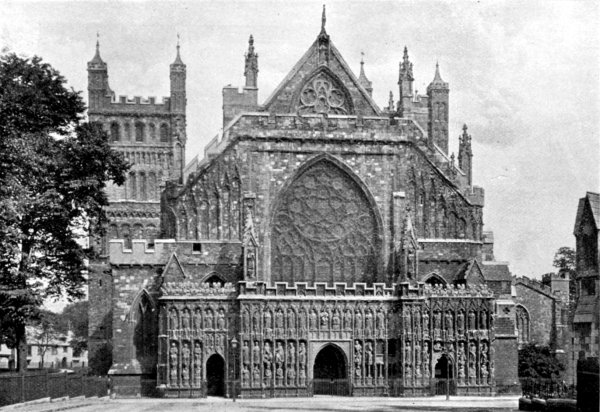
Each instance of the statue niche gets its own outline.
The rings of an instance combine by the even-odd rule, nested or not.
[[[356,282],[373,283],[376,279],[379,245],[378,234],[378,223],[374,203],[370,202],[368,196],[358,183],[344,170],[330,159],[323,158],[305,167],[281,194],[273,214],[271,244],[271,281],[304,282],[345,282],[349,284]]]

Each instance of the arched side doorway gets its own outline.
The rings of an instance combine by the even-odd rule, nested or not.
[[[207,394],[207,396],[225,396],[225,363],[223,358],[218,354],[214,354],[209,357],[206,363]]]
[[[434,376],[436,381],[435,388],[435,395],[442,395],[446,394],[455,395],[456,393],[456,386],[454,378],[454,367],[452,361],[448,356],[444,354],[439,359],[435,365]]]
[[[313,394],[345,396],[350,395],[350,385],[347,372],[347,363],[343,351],[335,345],[329,344],[320,350],[315,359],[313,370]]]

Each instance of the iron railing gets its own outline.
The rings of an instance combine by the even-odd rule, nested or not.
[[[4,373],[0,374],[0,406],[29,401],[48,397],[53,398],[83,396],[105,396],[108,394],[109,382],[107,377],[92,376],[88,376],[82,371],[74,373],[70,372],[52,373],[45,370],[41,371],[18,373]]]
[[[521,378],[520,380],[522,391],[524,396],[546,399],[554,398],[569,399],[575,399],[577,396],[577,391],[575,385],[569,385],[562,381],[552,379],[530,378]]]
[[[344,396],[351,396],[351,387],[349,379],[313,379],[311,385],[313,395],[321,395]]]

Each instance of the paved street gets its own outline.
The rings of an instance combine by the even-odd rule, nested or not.
[[[387,411],[391,412],[402,411],[428,411],[432,412],[441,411],[468,411],[472,412],[497,411],[518,411],[518,397],[508,397],[487,398],[479,397],[452,397],[450,401],[446,401],[444,397],[412,398],[363,398],[316,396],[311,398],[246,399],[233,402],[229,399],[218,398],[196,399],[124,399],[110,400],[106,399],[84,400],[76,400],[54,403],[31,405],[27,407],[11,409],[15,411],[44,412],[67,410],[78,412],[125,412],[192,411],[227,412],[242,411],[254,412],[265,411],[274,412],[285,411],[326,411],[330,412],[369,411]]]

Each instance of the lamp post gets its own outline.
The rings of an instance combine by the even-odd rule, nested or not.
[[[232,391],[232,399],[234,403],[236,400],[236,386],[237,358],[237,348],[238,342],[235,336],[231,339],[231,347],[233,351],[233,370]]]

